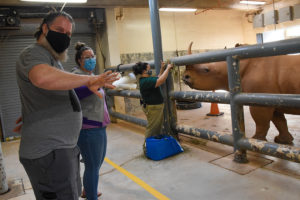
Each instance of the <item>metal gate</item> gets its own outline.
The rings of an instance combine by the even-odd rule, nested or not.
[[[300,39],[291,39],[282,41],[256,45],[243,46],[236,48],[198,54],[183,56],[170,59],[173,64],[180,66],[190,64],[214,62],[223,61],[227,62],[228,75],[230,94],[226,93],[202,92],[177,92],[173,91],[172,82],[168,81],[165,87],[167,92],[166,96],[171,98],[165,98],[165,102],[168,112],[164,120],[164,125],[169,127],[172,132],[176,134],[181,133],[229,145],[234,147],[236,162],[247,162],[246,150],[253,151],[300,163],[300,148],[253,139],[245,137],[245,130],[243,110],[243,105],[268,106],[283,106],[287,107],[300,108],[300,95],[282,94],[248,93],[241,93],[239,67],[239,59],[272,56],[300,52]],[[183,100],[209,102],[223,103],[231,105],[232,130],[232,135],[219,133],[212,131],[191,127],[177,123],[176,116],[174,100]],[[157,33],[152,33],[153,38],[154,52],[160,52],[160,55],[155,56],[155,64],[156,72],[159,72],[159,62],[162,58],[160,38],[160,27],[159,22],[157,0],[149,0],[152,31]],[[113,111],[113,100],[110,109],[111,116],[146,127],[147,121],[131,116]],[[121,96],[135,98],[140,98],[140,93],[137,91],[120,91],[108,90],[107,94],[110,96]],[[123,71],[132,70],[133,63],[132,64],[122,65],[117,70]],[[154,63],[150,62],[151,67],[154,68]],[[109,69],[116,70],[118,68],[111,68]],[[168,80],[173,78],[169,76]]]

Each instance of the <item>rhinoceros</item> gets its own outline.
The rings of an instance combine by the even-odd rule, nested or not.
[[[300,94],[300,55],[280,55],[282,56],[277,56],[254,58],[244,59],[240,60],[240,71],[242,92],[251,93]],[[300,115],[300,109],[277,107],[266,107],[250,106],[249,108],[252,117],[256,125],[256,130],[253,138],[262,140],[266,140],[266,136],[270,125],[270,121],[272,121],[279,132],[279,135],[275,137],[275,142],[283,144],[292,144],[293,136],[289,133],[286,119],[284,113]],[[225,61],[221,62],[216,62],[200,64],[187,65],[183,77],[183,81],[191,88],[201,90],[229,90],[227,70],[227,65]],[[188,49],[188,54],[191,54],[191,43]]]

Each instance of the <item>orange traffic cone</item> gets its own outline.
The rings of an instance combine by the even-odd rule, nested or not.
[[[207,116],[219,116],[224,114],[224,112],[219,112],[218,104],[216,103],[211,103],[210,113],[207,114]]]

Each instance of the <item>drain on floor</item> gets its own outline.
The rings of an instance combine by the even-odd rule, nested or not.
[[[211,161],[210,163],[214,164],[221,167],[237,173],[243,175],[247,174],[253,171],[258,168],[261,168],[273,162],[273,160],[268,159],[248,154],[247,155],[249,162],[244,164],[237,163],[233,161],[234,157],[234,154],[230,154],[230,155]]]
[[[273,160],[272,164],[266,166],[263,168],[274,171],[281,174],[286,174],[284,175],[290,176],[294,178],[300,179],[300,167],[299,163],[294,162],[273,157],[267,155],[263,155],[255,152],[250,152],[251,154]]]
[[[10,189],[10,191],[2,195],[1,194],[1,199],[9,199],[22,195],[26,194],[25,193],[24,189],[23,180],[21,179],[13,179],[8,182],[8,185]]]

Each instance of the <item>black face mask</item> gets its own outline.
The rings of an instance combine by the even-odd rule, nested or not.
[[[51,46],[57,53],[61,53],[63,52],[69,47],[70,43],[70,37],[67,35],[63,33],[58,33],[60,32],[53,31],[49,29],[48,33],[46,37],[47,40]]]
[[[148,70],[146,73],[151,76],[152,74],[152,70]]]

